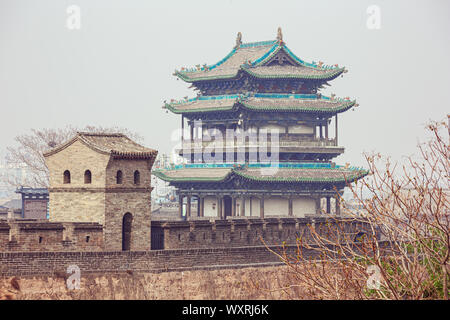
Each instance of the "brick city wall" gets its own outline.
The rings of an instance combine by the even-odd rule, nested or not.
[[[46,221],[41,221],[31,220],[29,221],[25,220],[7,221],[0,221],[0,251],[98,251],[103,249],[103,229],[101,225],[96,223],[54,223]]]
[[[109,252],[6,252],[0,253],[0,276],[51,275],[57,273],[66,275],[67,268],[71,265],[77,265],[82,273],[107,273],[130,272],[158,272],[182,270],[227,268],[274,265],[281,263],[277,256],[263,246],[256,247],[245,247],[202,249],[163,250],[147,251]],[[290,246],[289,252],[294,252],[295,248]],[[272,248],[276,250],[282,250],[279,248]]]
[[[65,274],[70,265],[77,265],[83,273],[154,272],[201,269],[233,268],[274,265],[281,263],[278,257],[261,244],[259,237],[262,236],[270,247],[281,252],[280,244],[284,241],[289,253],[294,253],[297,247],[288,243],[294,243],[298,236],[306,240],[310,238],[309,226],[313,226],[318,232],[327,232],[326,223],[334,223],[324,218],[290,218],[273,219],[243,219],[208,221],[190,221],[152,222],[152,228],[158,227],[166,233],[165,245],[173,249],[142,251],[103,251],[102,226],[94,223],[56,223],[32,221],[0,222],[0,252],[0,276],[25,275],[40,275]],[[365,226],[348,222],[342,225],[347,233],[353,234]],[[313,251],[304,250],[302,254],[313,256]]]
[[[262,245],[261,237],[268,245],[279,245],[284,242],[286,244],[295,244],[298,238],[302,238],[303,241],[310,241],[311,237],[310,227],[314,227],[317,232],[323,235],[327,235],[337,228],[341,228],[347,234],[352,237],[358,232],[364,230],[364,225],[348,220],[340,219],[338,227],[335,220],[322,217],[315,218],[267,218],[263,219],[249,218],[222,220],[162,221],[152,221],[152,231],[154,234],[152,241],[159,240],[162,244],[157,249],[207,248],[224,247],[254,246]],[[154,236],[158,233],[163,235],[158,239]]]
[[[142,247],[130,247],[131,251],[141,251],[149,249],[152,240],[152,249],[220,248],[231,247],[259,246],[263,244],[261,238],[269,245],[295,244],[298,237],[307,242],[311,240],[310,227],[322,234],[328,234],[330,230],[327,225],[331,225],[331,229],[336,229],[334,220],[319,217],[315,218],[268,218],[264,219],[246,218],[227,220],[158,221],[152,221],[151,227],[154,234],[150,238],[150,227],[135,219],[133,225],[138,225],[137,231],[146,228],[145,237],[141,236]],[[121,243],[122,235],[119,225],[122,221],[117,221],[116,233],[110,235],[117,247],[112,249],[105,248],[104,228],[99,223],[75,222],[64,223],[22,219],[13,221],[0,221],[0,251],[121,251]],[[364,229],[363,224],[340,220],[340,227],[351,237]],[[132,242],[140,234],[132,233]]]

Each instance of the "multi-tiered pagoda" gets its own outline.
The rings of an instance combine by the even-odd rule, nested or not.
[[[346,184],[364,176],[367,172],[357,168],[338,166],[331,160],[344,152],[344,148],[338,145],[338,114],[357,106],[354,100],[323,96],[318,92],[330,81],[347,72],[344,67],[325,65],[321,62],[307,63],[295,55],[285,44],[280,29],[276,40],[242,44],[240,32],[237,37],[235,46],[227,56],[213,65],[199,65],[191,69],[182,68],[173,73],[179,78],[191,84],[198,97],[165,103],[164,108],[182,117],[182,146],[178,152],[187,159],[188,163],[168,170],[155,170],[154,174],[177,188],[180,202],[180,216],[193,217],[215,217],[221,219],[238,216],[271,217],[302,217],[321,213],[321,202],[325,212],[340,214],[339,198]],[[335,132],[331,137],[329,126],[333,120]],[[194,200],[198,204],[197,209],[192,209]]]

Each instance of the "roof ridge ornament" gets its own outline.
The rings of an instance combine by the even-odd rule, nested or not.
[[[282,31],[281,27],[278,27],[277,34],[277,38],[276,38],[280,45],[283,44],[283,38]]]
[[[242,43],[242,34],[243,33],[239,32],[238,31],[236,39],[236,43],[235,48],[239,48]]]

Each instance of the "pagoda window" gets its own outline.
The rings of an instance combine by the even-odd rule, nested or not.
[[[92,180],[92,175],[90,170],[86,170],[84,174],[84,183],[87,184],[91,184]]]
[[[123,174],[121,170],[118,170],[116,174],[116,184],[122,184],[123,182]]]
[[[134,183],[135,185],[139,185],[140,183],[140,173],[137,169],[134,173]]]
[[[70,184],[71,182],[71,177],[70,172],[69,170],[65,170],[63,174],[63,183],[66,184]]]

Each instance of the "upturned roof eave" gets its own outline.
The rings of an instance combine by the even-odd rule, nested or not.
[[[145,147],[146,151],[123,151],[111,149],[104,149],[99,147],[95,144],[84,138],[83,134],[95,134],[93,133],[88,133],[78,132],[75,136],[66,142],[59,145],[46,152],[43,153],[43,157],[47,157],[57,153],[65,149],[77,141],[83,144],[92,150],[101,154],[108,155],[118,158],[119,157],[149,159],[156,157],[158,151],[150,148],[146,148]],[[125,135],[123,134],[116,134],[121,138],[127,139],[131,143],[135,145],[141,146],[135,142]]]
[[[184,182],[188,181],[199,182],[222,182],[226,180],[229,176],[231,173],[231,171],[229,172],[225,175],[221,177],[172,177],[168,176],[161,170],[154,170],[151,174],[167,182]]]
[[[186,82],[190,83],[214,80],[232,79],[238,76],[239,71],[243,70],[254,77],[261,78],[278,78],[293,79],[316,80],[325,80],[329,81],[334,79],[345,71],[345,67],[339,68],[332,68],[324,69],[320,66],[314,63],[308,63],[304,61],[297,56],[288,48],[284,42],[271,41],[267,42],[262,42],[268,47],[266,52],[256,59],[242,63],[233,73],[213,76],[207,76],[195,78],[189,76],[190,73],[202,71],[208,71],[219,67],[237,52],[240,48],[244,48],[249,44],[244,44],[239,47],[235,47],[227,56],[215,64],[192,71],[175,70],[174,75]],[[281,49],[296,62],[298,66],[328,72],[318,75],[280,75],[276,74],[264,75],[259,75],[250,71],[251,68],[263,66],[268,61],[280,51]]]
[[[345,112],[351,108],[356,104],[356,100],[348,101],[337,107],[327,108],[299,107],[297,106],[286,106],[282,107],[274,106],[256,106],[244,101],[234,101],[233,104],[228,105],[219,107],[201,108],[194,109],[188,110],[189,109],[182,110],[177,108],[176,105],[169,104],[165,104],[165,108],[175,114],[187,114],[210,113],[228,111],[236,110],[239,108],[241,108],[253,111],[270,112],[276,111],[279,112],[293,112],[312,113],[329,114],[333,115],[339,113]]]
[[[347,176],[344,173],[342,178],[322,178],[300,177],[294,177],[274,178],[269,176],[265,177],[257,177],[246,174],[237,170],[233,172],[245,179],[250,181],[267,182],[274,182],[297,183],[340,183],[344,182],[349,183],[353,182],[362,178],[368,174],[368,172],[365,172],[353,175]]]
[[[251,76],[260,79],[285,79],[308,80],[319,80],[328,81],[333,80],[343,73],[346,69],[344,67],[326,72],[322,74],[315,75],[289,74],[272,74],[262,75],[251,71],[252,67],[240,66],[238,70],[231,74],[220,75],[212,76],[199,77],[195,78],[189,77],[185,72],[184,74],[178,71],[174,73],[177,77],[186,82],[191,83],[207,81],[236,79],[240,78],[238,75],[241,70]]]
[[[223,182],[235,175],[240,177],[249,181],[264,182],[296,183],[350,183],[363,178],[369,173],[367,170],[362,170],[355,172],[355,174],[346,175],[343,173],[343,178],[322,178],[300,177],[288,177],[280,178],[282,177],[275,178],[270,176],[264,177],[256,177],[242,172],[241,170],[231,169],[229,173],[221,177],[170,177],[164,174],[164,172],[160,170],[153,171],[152,174],[157,177],[167,182]]]

